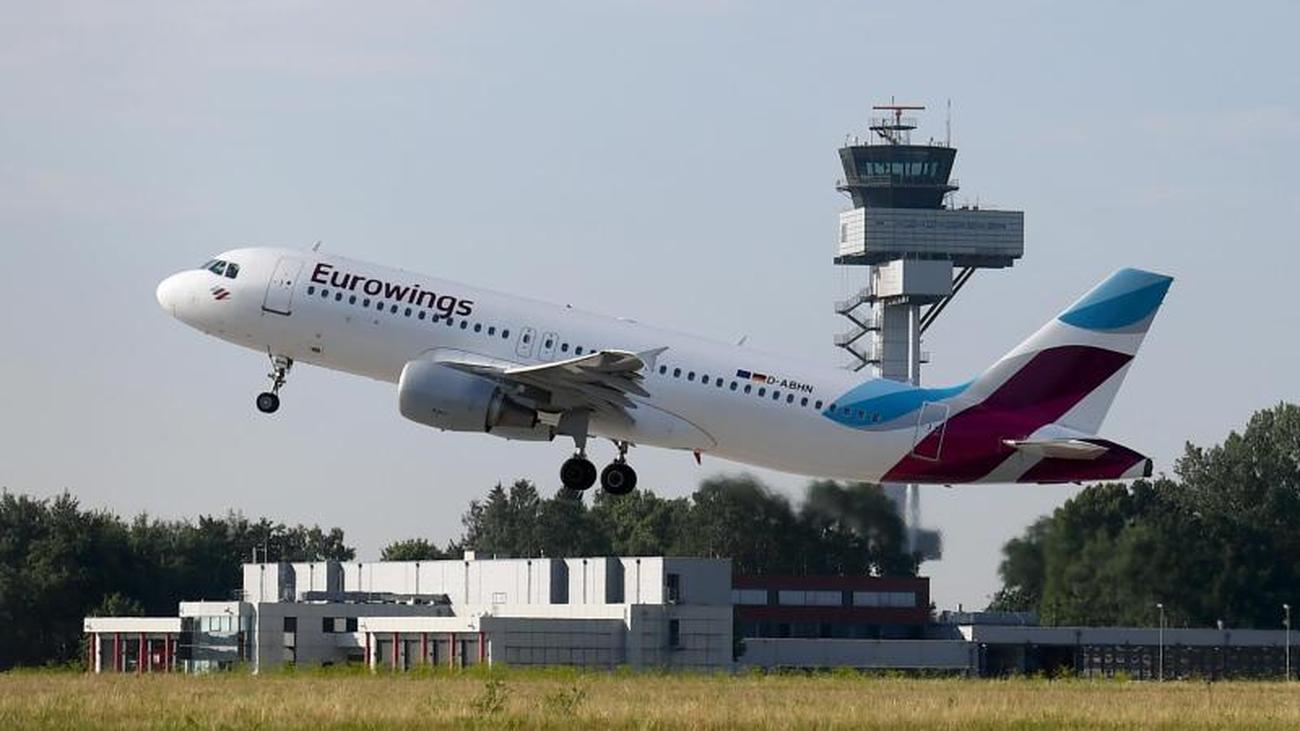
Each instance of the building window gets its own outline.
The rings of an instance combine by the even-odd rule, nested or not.
[[[335,620],[331,617],[322,617],[322,632],[327,634],[335,632]]]
[[[345,620],[345,632],[358,632],[358,621],[357,617],[347,617]]]
[[[680,624],[680,620],[676,619],[670,619],[668,627],[668,646],[675,649],[681,647]]]
[[[297,617],[285,616],[283,619],[283,632],[297,632]]]
[[[680,603],[682,599],[681,582],[681,578],[680,574],[674,573],[668,573],[666,576],[666,587],[665,600],[669,603]]]

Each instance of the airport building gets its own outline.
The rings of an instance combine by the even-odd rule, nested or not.
[[[742,669],[889,669],[985,676],[1062,672],[1093,677],[1175,678],[1281,677],[1289,665],[1290,638],[1283,630],[1081,627],[1041,627],[1033,614],[948,612],[932,616],[928,578],[733,576],[728,559],[641,557],[478,559],[469,551],[464,559],[411,562],[334,562],[245,564],[242,588],[232,600],[180,602],[177,617],[86,617],[88,668],[94,672],[201,672],[245,666],[257,671],[289,663],[306,665],[359,664],[400,671],[422,666],[465,667],[478,664],[726,671]]]

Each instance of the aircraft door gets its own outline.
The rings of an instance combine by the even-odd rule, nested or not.
[[[269,283],[264,300],[263,310],[283,315],[291,315],[291,301],[294,287],[304,263],[300,260],[288,257],[282,257],[278,262]]]
[[[555,353],[558,337],[555,333],[549,332],[542,335],[538,357],[541,360],[548,361],[552,359]]]
[[[536,339],[536,333],[533,327],[522,327],[517,343],[516,354],[522,357],[531,357]]]
[[[933,461],[939,461],[949,409],[948,404],[925,402],[918,413],[918,419],[913,442],[912,455],[918,458]]]

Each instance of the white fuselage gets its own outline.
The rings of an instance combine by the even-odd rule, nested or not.
[[[174,316],[211,335],[261,352],[290,357],[295,361],[396,383],[406,363],[432,351],[456,351],[502,362],[529,366],[602,350],[658,353],[646,363],[643,385],[649,396],[634,396],[630,422],[592,417],[590,434],[635,444],[693,451],[793,473],[841,479],[876,480],[913,447],[914,427],[866,431],[839,423],[824,413],[839,398],[864,382],[862,376],[845,370],[818,366],[640,324],[336,256],[298,251],[260,248],[236,250],[220,255],[241,268],[234,279],[203,270],[181,272],[159,286],[158,299]],[[376,293],[372,281],[408,288],[400,300],[391,288]]]

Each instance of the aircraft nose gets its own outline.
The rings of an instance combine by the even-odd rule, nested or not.
[[[182,289],[181,274],[174,274],[161,281],[156,290],[156,298],[160,305],[168,314],[175,315],[177,306],[181,301],[183,293]]]

